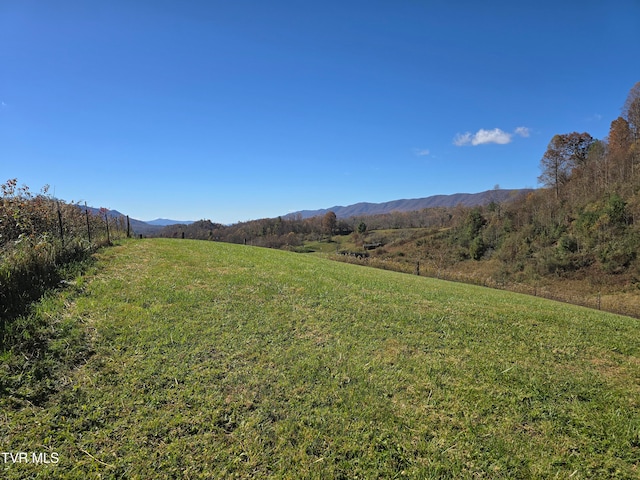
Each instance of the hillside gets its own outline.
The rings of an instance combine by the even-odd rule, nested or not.
[[[4,355],[6,367],[0,373],[0,434],[5,452],[44,452],[58,461],[48,464],[6,462],[1,468],[5,478],[283,478],[632,478],[637,475],[640,450],[639,320],[494,290],[343,264],[308,255],[222,243],[156,239],[129,241],[101,252],[96,271],[38,307],[37,314],[60,327],[45,329],[59,338],[42,344],[52,351],[48,359],[68,359],[77,348],[72,370],[55,370],[57,378],[46,380],[58,390],[44,399],[32,396],[29,379],[39,385],[44,379],[24,374],[22,356]],[[84,336],[63,337],[70,325],[86,330]],[[73,347],[83,340],[86,349]]]
[[[363,202],[347,206],[335,206],[327,209],[309,210],[304,210],[288,214],[285,218],[308,218],[323,215],[330,211],[334,212],[338,218],[345,218],[385,214],[393,212],[407,212],[420,210],[428,208],[464,206],[469,207],[488,204],[492,202],[503,203],[514,199],[521,195],[531,192],[531,189],[517,189],[513,190],[495,189],[477,193],[460,193],[448,195],[438,195],[415,199],[403,199],[380,203],[371,203]]]

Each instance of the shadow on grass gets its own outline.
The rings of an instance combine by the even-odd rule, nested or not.
[[[3,364],[0,373],[0,403],[9,398],[9,404],[18,407],[26,404],[41,405],[62,385],[55,372],[78,363],[90,355],[90,351],[83,326],[70,319],[63,320],[56,306],[56,293],[73,285],[72,280],[88,270],[94,263],[92,251],[78,248],[59,255],[54,263],[47,265],[33,263],[3,274],[0,295],[0,358]]]

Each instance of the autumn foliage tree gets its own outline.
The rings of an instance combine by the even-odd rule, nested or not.
[[[542,173],[538,180],[546,186],[554,187],[556,198],[558,198],[560,189],[569,179],[574,168],[584,165],[587,160],[590,148],[594,140],[588,133],[581,133],[574,132],[567,134],[555,135],[549,144],[546,151],[541,160],[541,167]]]
[[[322,226],[324,231],[327,235],[331,236],[335,230],[337,223],[337,219],[336,214],[332,211],[328,211],[324,216],[322,222]]]
[[[619,117],[611,123],[609,136],[608,138],[609,154],[608,158],[611,165],[609,175],[616,184],[624,182],[628,177],[633,175],[633,165],[630,158],[630,149],[633,142],[631,130],[628,121],[621,117]]]

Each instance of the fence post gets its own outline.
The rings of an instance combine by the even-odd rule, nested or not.
[[[129,215],[126,216],[127,220],[127,238],[130,238],[130,220]]]
[[[62,214],[61,214],[59,202],[57,204],[57,211],[59,227],[60,238],[61,240],[62,248],[64,251],[64,235],[62,218]]]
[[[107,244],[111,244],[110,239],[109,225],[108,218],[106,210],[104,214],[105,218],[105,221],[107,237]]]
[[[88,237],[88,241],[90,245],[91,243],[91,231],[90,227],[89,214],[87,206],[87,204],[85,201],[85,211],[87,227]]]

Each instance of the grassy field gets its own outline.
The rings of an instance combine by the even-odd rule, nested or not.
[[[334,235],[329,242],[325,239],[306,243],[299,247],[295,247],[294,251],[313,254],[339,261],[413,274],[419,261],[421,275],[477,285],[488,286],[514,292],[540,296],[545,298],[640,318],[640,293],[637,279],[632,275],[613,275],[605,276],[595,268],[583,270],[572,275],[540,275],[505,276],[505,263],[497,258],[478,261],[470,259],[453,261],[444,250],[432,249],[429,255],[425,245],[430,245],[429,236],[434,234],[434,229],[418,228],[404,228],[400,229],[377,230],[369,232],[365,243],[382,243],[383,247],[366,252],[371,256],[363,259],[336,254],[343,251],[354,252],[364,252],[362,244],[356,246],[351,235]]]
[[[101,252],[96,271],[80,281],[63,300],[49,302],[38,314],[54,318],[53,326],[73,322],[84,327],[91,355],[71,370],[59,372],[60,390],[38,406],[10,395],[0,398],[1,478],[41,478],[366,478],[640,478],[640,321],[516,294],[333,262],[314,256],[228,244],[179,240],[130,241]],[[34,465],[31,454],[47,454],[54,463]],[[29,461],[13,463],[21,451]]]

